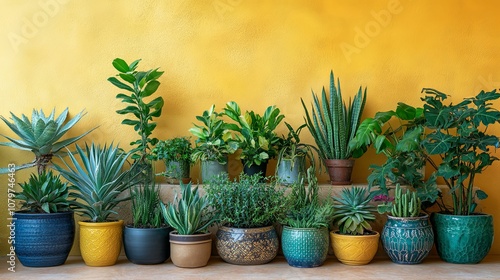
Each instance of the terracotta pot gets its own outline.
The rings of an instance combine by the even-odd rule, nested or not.
[[[80,248],[82,257],[86,265],[91,266],[110,266],[115,264],[120,254],[122,242],[122,234],[123,220],[112,222],[85,222],[79,221],[80,229]]]
[[[324,161],[329,173],[330,179],[332,185],[349,185],[352,183],[351,178],[353,167],[356,160],[350,159],[325,159]]]
[[[377,252],[380,234],[373,230],[373,234],[365,235],[344,235],[332,231],[330,234],[333,251],[338,260],[347,265],[364,265],[369,263],[374,257]]]
[[[206,266],[211,256],[212,242],[211,233],[191,235],[178,235],[176,230],[170,233],[170,243],[171,259],[173,264],[178,267],[189,268],[193,268]]]

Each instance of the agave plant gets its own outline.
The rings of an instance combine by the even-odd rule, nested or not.
[[[215,222],[214,214],[209,209],[210,205],[206,197],[200,196],[198,187],[191,189],[191,183],[185,184],[181,183],[182,198],[180,199],[175,194],[174,201],[167,206],[161,204],[163,216],[166,222],[177,231],[178,235],[191,235],[199,233],[205,233],[209,227]]]
[[[343,101],[340,86],[340,81],[337,79],[337,88],[335,85],[333,71],[330,72],[330,94],[327,96],[324,86],[322,90],[321,103],[318,96],[312,91],[313,101],[311,115],[309,112],[303,100],[301,100],[306,116],[304,118],[308,128],[313,137],[323,159],[348,159],[352,157],[356,158],[361,156],[366,151],[362,149],[352,150],[349,147],[349,143],[354,137],[360,123],[361,117],[366,101],[366,87],[363,94],[362,87],[360,87],[353,100],[349,99],[347,104]]]
[[[55,117],[55,110],[52,111],[50,115],[46,116],[43,110],[33,110],[31,120],[23,114],[21,118],[11,113],[12,123],[2,116],[0,117],[20,139],[15,139],[5,135],[1,135],[11,142],[0,142],[0,145],[33,152],[35,154],[35,158],[32,162],[16,166],[16,170],[19,170],[37,166],[38,175],[44,172],[54,156],[63,154],[62,149],[72,144],[91,132],[94,128],[78,136],[59,141],[85,114],[82,110],[73,118],[68,120],[68,107],[57,117]],[[0,173],[7,173],[10,171],[6,168],[0,168]]]
[[[124,195],[120,196],[124,190],[137,183],[135,179],[139,176],[129,176],[129,170],[123,171],[125,164],[130,153],[123,153],[119,147],[111,145],[102,147],[93,143],[90,147],[86,144],[84,149],[76,144],[76,156],[70,153],[69,155],[70,163],[63,161],[64,168],[55,164],[56,170],[71,184],[70,189],[71,190],[70,197],[78,199],[70,204],[83,216],[87,217],[92,222],[106,222],[111,214],[118,214],[113,209],[121,202],[130,199],[130,195]]]
[[[340,234],[353,235],[363,235],[367,231],[371,230],[371,226],[368,222],[376,220],[374,214],[377,210],[375,206],[370,204],[371,196],[367,189],[358,187],[343,188],[339,197],[334,196],[334,208],[335,214],[333,215],[334,223],[338,226]]]
[[[150,182],[143,186],[138,186],[134,187],[131,193],[133,198],[131,199],[132,205],[132,210],[133,228],[158,228],[162,226],[162,216],[161,207],[162,203],[160,198],[158,186],[155,186],[154,182]]]
[[[69,211],[68,190],[67,183],[64,183],[60,180],[60,176],[56,176],[50,171],[37,175],[32,173],[27,183],[21,184],[22,192],[16,193],[16,199],[21,200],[21,209],[31,213],[53,213]]]

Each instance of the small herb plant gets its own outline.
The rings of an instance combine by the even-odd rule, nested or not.
[[[32,173],[27,183],[21,184],[22,192],[16,193],[15,198],[21,201],[21,209],[30,213],[53,213],[69,211],[70,210],[68,197],[69,196],[67,183],[63,183],[60,179],[60,177],[53,174],[51,170],[38,175],[33,174]]]
[[[168,204],[168,206],[161,204],[162,213],[165,220],[168,224],[176,230],[178,235],[190,235],[202,233],[206,233],[208,229],[215,221],[214,213],[206,197],[200,195],[198,187],[192,188],[191,183],[185,184],[180,184],[182,194],[180,200],[177,194],[175,195],[173,203]]]
[[[398,183],[395,188],[394,195],[394,199],[384,195],[379,195],[374,197],[374,201],[380,201],[384,202],[377,206],[377,209],[380,214],[390,213],[392,217],[419,217],[421,210],[421,201],[416,192],[414,191],[407,190],[403,192],[403,190]]]
[[[375,221],[375,214],[377,210],[375,206],[370,204],[372,197],[368,191],[364,188],[354,186],[349,188],[343,188],[339,196],[333,196],[334,204],[334,214],[333,216],[334,222],[338,227],[340,234],[351,235],[361,235],[365,234],[372,229],[372,228],[369,222]]]
[[[258,174],[252,175],[240,174],[239,181],[234,180],[230,180],[228,174],[224,173],[213,178],[205,188],[207,193],[209,204],[215,208],[218,223],[227,226],[238,228],[252,228],[268,226],[279,220],[283,219],[287,206],[287,202],[284,195],[285,189],[280,186],[277,181],[272,179],[268,182],[264,182],[262,175]]]
[[[133,224],[133,228],[159,228],[163,226],[162,220],[161,205],[162,203],[160,198],[159,189],[153,182],[150,182],[145,185],[134,186],[131,191],[132,214]]]
[[[193,149],[190,141],[188,137],[177,137],[167,140],[159,141],[153,149],[151,154],[151,158],[155,160],[160,160],[164,161],[166,166],[166,171],[162,174],[168,177],[182,179],[183,175],[189,177],[189,168],[192,161],[192,155]],[[178,165],[170,164],[174,162],[180,163]]]

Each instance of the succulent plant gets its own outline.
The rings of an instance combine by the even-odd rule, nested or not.
[[[369,222],[376,220],[374,214],[377,210],[374,205],[370,204],[371,196],[367,189],[354,186],[349,188],[343,188],[339,196],[333,196],[335,212],[333,216],[334,222],[338,227],[340,234],[353,235],[363,235],[367,231],[372,229]]]
[[[154,182],[148,182],[144,185],[139,185],[132,188],[131,193],[132,212],[133,226],[135,228],[159,228],[163,225],[161,207],[162,203],[160,198],[158,186],[155,186]]]

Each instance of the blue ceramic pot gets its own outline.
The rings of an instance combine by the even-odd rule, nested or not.
[[[494,236],[493,221],[492,215],[486,214],[480,214],[464,216],[434,213],[431,218],[436,236],[436,247],[438,254],[442,260],[452,263],[469,264],[479,263],[488,253],[492,245]]]
[[[282,234],[282,247],[283,253],[289,265],[295,267],[302,267],[307,268],[321,266],[326,259],[329,246],[329,232],[327,227],[318,229],[312,228],[295,228],[284,226]]]
[[[24,266],[31,267],[46,267],[62,265],[66,260],[73,245],[75,232],[75,224],[73,216],[73,212],[52,213],[32,213],[16,212],[13,216],[15,219],[15,252],[18,259]]]
[[[422,262],[424,258],[428,255],[434,243],[434,235],[427,215],[423,215],[418,217],[397,217],[389,216],[381,234],[381,240],[385,251],[393,262],[401,264],[417,264]]]

